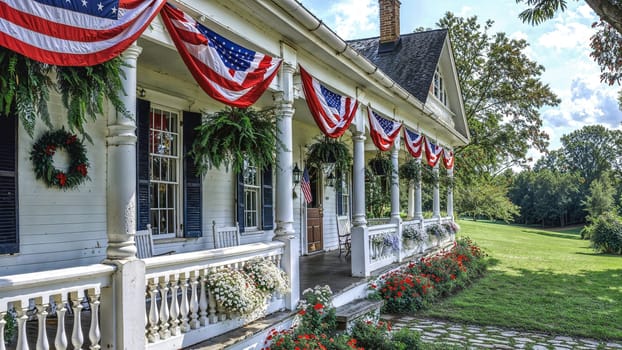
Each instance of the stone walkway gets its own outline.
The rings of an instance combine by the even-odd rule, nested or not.
[[[597,340],[558,336],[532,332],[514,331],[495,327],[467,325],[401,315],[389,315],[383,314],[381,318],[391,322],[395,330],[405,327],[421,332],[423,342],[445,343],[462,346],[468,349],[521,349],[544,350],[563,350],[574,349],[578,350],[599,349],[622,349],[622,342],[601,342]]]

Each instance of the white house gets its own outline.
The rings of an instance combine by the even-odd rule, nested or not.
[[[243,47],[282,59],[281,70],[253,107],[259,109],[275,107],[281,117],[278,126],[284,147],[277,155],[277,164],[273,169],[244,177],[224,169],[213,169],[200,179],[192,173],[186,152],[192,141],[192,129],[201,122],[201,114],[221,110],[226,106],[208,96],[196,82],[178,52],[160,16],[154,18],[138,39],[122,53],[125,75],[123,101],[133,117],[119,115],[110,107],[86,128],[93,141],[84,143],[89,161],[89,181],[67,191],[51,188],[36,178],[30,157],[33,145],[49,127],[39,122],[32,139],[14,116],[0,117],[0,350],[4,349],[2,318],[13,308],[17,313],[18,329],[16,349],[27,349],[29,342],[43,349],[90,344],[91,349],[174,349],[193,344],[238,327],[247,321],[222,315],[203,282],[218,265],[238,268],[254,257],[266,257],[280,265],[290,278],[291,293],[271,299],[268,312],[284,308],[293,310],[299,298],[299,256],[338,249],[337,215],[352,219],[350,271],[353,276],[368,276],[377,268],[405,258],[406,252],[379,258],[371,250],[373,235],[401,233],[400,211],[407,211],[410,224],[424,225],[453,219],[452,196],[442,205],[438,187],[422,188],[421,183],[410,186],[408,209],[400,208],[397,172],[391,178],[391,216],[382,225],[369,226],[365,212],[365,166],[376,152],[369,136],[368,108],[449,150],[470,141],[448,35],[444,30],[399,35],[399,0],[380,0],[381,37],[346,42],[296,0],[266,0],[235,2],[219,0],[174,0],[171,4],[209,29]],[[300,66],[333,92],[359,101],[354,119],[342,138],[351,146],[354,162],[351,174],[344,174],[345,187],[339,191],[328,185],[329,172],[317,172],[310,178],[313,201],[308,205],[291,175],[295,166],[304,167],[307,148],[321,132],[307,105],[300,76]],[[155,255],[171,251],[175,254],[137,259],[134,234],[145,229],[150,225]],[[239,245],[216,249],[214,228],[239,225]],[[62,128],[65,118],[60,97],[53,93],[48,103],[54,128]],[[401,142],[402,131],[389,152],[395,169],[411,156]],[[433,219],[422,219],[421,190],[434,192]],[[58,333],[48,341],[43,329],[50,326],[48,315],[57,319]],[[89,301],[88,321],[79,319],[85,294]],[[70,159],[60,154],[54,157],[55,167],[67,167]],[[34,335],[27,331],[27,323],[39,322]],[[73,320],[74,330],[65,330],[64,318]],[[90,328],[88,334],[81,334],[79,326]],[[446,207],[447,217],[441,217],[441,206]],[[157,304],[149,300],[170,300]]]

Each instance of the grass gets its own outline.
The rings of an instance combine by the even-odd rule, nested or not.
[[[588,337],[603,340],[622,340],[622,260],[622,256],[596,254],[589,246],[589,241],[580,240],[578,233],[580,228],[558,231],[549,231],[525,227],[467,221],[460,221],[461,229],[460,235],[469,236],[490,255],[493,263],[485,277],[455,296],[446,299],[422,312],[422,316],[440,318],[449,320],[574,336]]]

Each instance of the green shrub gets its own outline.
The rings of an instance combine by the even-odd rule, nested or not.
[[[607,213],[598,217],[592,227],[591,242],[594,249],[603,253],[622,255],[622,220],[613,213]]]

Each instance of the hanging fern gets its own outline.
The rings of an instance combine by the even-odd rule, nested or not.
[[[29,135],[33,136],[36,119],[40,118],[50,127],[52,127],[47,106],[47,102],[49,98],[49,90],[53,85],[52,81],[49,76],[52,66],[35,61],[18,54],[5,48],[0,47],[0,93],[2,97],[0,100],[0,114],[7,116],[16,113]]]
[[[416,183],[421,181],[422,177],[422,168],[421,161],[417,161],[416,159],[412,158],[399,166],[399,177],[402,179],[415,182]]]
[[[120,58],[115,58],[102,64],[90,67],[68,67],[54,66],[41,63],[4,48],[0,47],[0,115],[8,116],[15,113],[28,133],[32,138],[37,119],[41,119],[49,128],[53,129],[48,109],[50,87],[59,91],[64,105],[67,109],[67,124],[70,130],[78,132],[83,135],[90,141],[92,140],[85,131],[85,125],[90,120],[94,120],[103,113],[104,100],[107,98],[118,112],[129,115],[118,94],[123,91],[122,81],[125,76],[121,68],[124,64]],[[50,76],[55,70],[57,79],[55,85]]]
[[[104,63],[90,67],[56,67],[57,79],[57,87],[61,95],[62,101],[68,111],[67,118],[69,128],[82,134],[91,142],[90,136],[85,131],[85,126],[89,119],[95,121],[97,116],[103,113],[104,98],[110,100],[116,111],[128,115],[125,107],[119,96],[119,92],[123,92],[122,78],[126,78],[121,67],[125,63],[118,57]]]
[[[277,117],[272,109],[260,111],[250,108],[245,109],[227,107],[223,110],[212,114],[207,114],[202,124],[196,128],[197,133],[190,154],[193,159],[199,173],[203,174],[212,167],[219,168],[224,165],[226,169],[230,168],[238,174],[244,170],[245,161],[262,170],[276,162],[276,150],[285,147],[279,139],[276,125]]]

